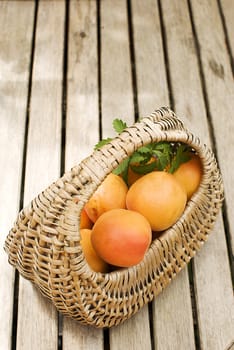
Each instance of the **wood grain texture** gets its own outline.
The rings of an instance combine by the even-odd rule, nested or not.
[[[226,246],[225,235],[221,217],[219,217],[218,229],[215,229],[205,247],[194,259],[194,276],[196,291],[201,348],[204,349],[224,349],[232,339],[233,300],[229,264]],[[176,112],[183,117],[185,123],[195,134],[200,136],[201,140],[205,143],[210,144],[209,126],[206,116],[206,109],[202,92],[201,79],[199,72],[198,61],[189,13],[186,3],[186,1],[171,2],[167,0],[163,2],[164,14],[164,19],[167,36],[168,51],[174,53],[169,55],[169,63],[172,86]],[[220,247],[219,252],[217,252],[217,247]],[[227,311],[230,310],[231,314]]]
[[[98,76],[97,39],[97,14],[96,3],[93,1],[71,1],[70,6],[69,34],[68,69],[67,92],[67,110],[66,127],[65,168],[68,169],[77,164],[91,153],[95,145],[99,139],[98,89]],[[65,317],[63,320],[63,349],[66,350],[80,349],[85,350],[99,350],[103,349],[103,331],[92,327],[83,326],[72,320]]]
[[[168,90],[166,76],[166,70],[164,61],[163,48],[161,28],[160,24],[159,11],[155,3],[150,1],[147,4],[140,1],[133,1],[132,8],[134,39],[136,63],[136,70],[138,86],[138,91],[139,111],[146,111],[148,106],[164,106],[169,104]],[[153,301],[153,326],[155,341],[154,340],[155,349],[181,349],[183,348],[194,349],[194,341],[193,326],[189,286],[187,268],[166,290]],[[176,313],[179,317],[173,317]],[[173,12],[168,12],[175,16]]]
[[[63,321],[64,324],[63,329],[63,349],[66,350],[78,349],[81,350],[99,350],[103,349],[103,330],[99,329],[89,326],[84,326],[79,324],[75,321],[65,317]]]
[[[154,0],[150,0],[144,3],[140,0],[132,0],[132,19],[134,44],[135,60],[135,64],[137,83],[137,96],[139,113],[140,117],[146,115],[163,106],[169,106],[168,86],[167,85],[166,70],[163,50],[163,46],[159,12],[157,4]]]
[[[130,126],[134,119],[134,111],[132,86],[131,67],[129,45],[128,30],[127,11],[126,2],[122,0],[110,1],[112,0],[105,0],[100,2],[101,6],[101,91],[102,129],[103,137],[111,137],[116,134],[113,130],[112,123],[113,119],[117,118],[121,118],[126,121]]]
[[[234,38],[233,34],[234,30],[234,2],[231,0],[220,0],[220,2],[222,14],[224,18],[224,25],[226,28],[227,34],[227,38],[229,42],[232,57],[231,58],[233,61],[234,57]]]
[[[102,93],[101,97],[102,105],[102,129],[103,137],[109,137],[113,135],[112,120],[115,118],[121,118],[131,125],[134,120],[134,111],[132,86],[131,67],[129,46],[128,27],[126,1],[101,1],[101,81]],[[140,311],[136,318],[129,321],[110,330],[110,339],[111,349],[142,349],[142,338],[144,343],[144,349],[150,349],[150,343],[149,318],[147,309]]]
[[[230,117],[232,115],[234,106],[234,97],[233,78],[222,25],[219,11],[216,2],[209,0],[204,5],[196,1],[191,1],[192,8],[195,26],[199,43],[202,64],[210,116],[212,120],[213,131],[215,136],[218,159],[221,169],[223,177],[225,189],[225,194],[227,203],[231,203],[234,196],[234,188],[232,182],[234,176],[233,169],[229,165],[233,163],[234,146],[233,137],[234,119]],[[234,207],[228,204],[227,210],[230,232],[232,254],[234,254]],[[215,25],[215,31],[213,30]]]
[[[196,345],[192,321],[192,310],[187,269],[183,270],[170,285],[150,304],[150,311],[147,305],[128,321],[107,331],[84,326],[64,317],[60,330],[62,345],[58,345],[58,315],[55,309],[32,284],[20,277],[17,340],[17,350],[39,349],[90,350],[107,348],[111,350],[134,349],[176,350],[201,348],[199,350],[231,350],[234,343],[234,316],[233,293],[227,246],[231,257],[234,251],[233,169],[229,166],[233,163],[234,146],[232,134],[233,126],[234,89],[231,62],[233,58],[233,2],[229,0],[186,1],[150,0],[144,2],[140,0],[104,0],[100,1],[72,0],[68,3],[69,42],[64,45],[65,12],[66,0],[49,1],[41,0],[38,4],[38,11],[29,116],[24,205],[60,176],[62,109],[66,109],[65,134],[65,170],[69,169],[91,153],[94,145],[98,141],[100,127],[102,138],[114,135],[112,124],[113,118],[122,118],[130,125],[134,120],[134,102],[138,103],[139,118],[164,105],[169,105],[171,96],[177,115],[183,119],[187,127],[210,145],[215,138],[215,145],[225,184],[227,224],[226,228],[220,215],[210,238],[192,262],[196,313],[195,321],[198,332]],[[24,139],[34,15],[35,1],[0,1],[0,166],[1,170],[0,181],[0,226],[1,230],[0,245],[4,244],[5,235],[12,226],[19,208]],[[0,249],[0,262],[2,269],[0,276],[0,349],[13,350],[11,337],[13,313],[14,270],[7,263],[7,255]],[[66,105],[62,100],[63,58],[67,55],[67,76]],[[100,63],[98,56],[98,39],[100,39]],[[99,102],[101,119],[99,125]],[[100,72],[100,87],[98,80]]]
[[[21,176],[24,140],[24,128],[26,115],[27,99],[27,87],[29,76],[29,65],[31,50],[31,41],[33,21],[34,5],[25,1],[20,4],[16,1],[0,1],[0,30],[1,34],[0,43],[0,134],[0,194],[1,198],[0,207],[0,227],[1,231],[0,240],[0,263],[1,267],[0,282],[0,330],[1,348],[5,350],[10,350],[12,340],[11,333],[12,329],[13,309],[14,277],[14,271],[7,262],[7,256],[2,249],[6,235],[11,227],[19,209]],[[14,21],[16,15],[18,20]]]
[[[216,350],[227,349],[230,344],[234,341],[234,303],[233,294],[230,271],[228,263],[227,249],[223,225],[221,217],[219,217],[214,229],[212,235],[198,254],[197,258],[194,263],[195,267],[195,274],[197,309],[200,335],[201,349],[204,350]]]
[[[188,271],[184,268],[176,278],[155,300],[153,304],[153,317],[154,321],[153,325],[155,341],[155,350],[162,350],[166,349],[171,350],[178,349],[195,349],[195,344],[194,339],[192,317],[191,303],[189,291]]]
[[[172,3],[167,0],[162,2],[163,18],[167,42],[168,60],[172,92],[176,113],[183,119],[189,129],[200,137],[205,144],[210,144],[206,111],[199,70],[195,39],[193,34],[191,21],[188,6],[186,1],[175,1]]]
[[[94,145],[99,141],[99,122],[98,99],[98,68],[97,29],[97,10],[95,1],[71,1],[70,6],[69,32],[68,57],[67,101],[66,138],[66,170],[78,163],[84,158],[88,156],[93,151]]]
[[[138,313],[128,320],[123,324],[119,326],[112,328],[110,334],[110,350],[121,350],[124,348],[128,349],[141,350],[141,349],[148,350],[152,350],[151,343],[151,338],[150,334],[149,323],[148,307],[146,304]]]
[[[24,203],[25,205],[51,183],[59,177],[60,163],[61,104],[62,90],[62,69],[64,26],[65,4],[63,1],[58,2],[54,1],[40,1],[38,10],[37,27],[33,71],[33,80],[31,96],[29,129],[28,136],[28,144],[26,168],[25,189]],[[49,301],[41,295],[39,291],[29,282],[20,277],[19,290],[18,327],[17,334],[17,349],[30,349],[34,347],[37,349],[57,349],[57,313],[55,309]]]

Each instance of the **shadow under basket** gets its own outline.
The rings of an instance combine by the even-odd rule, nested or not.
[[[207,146],[202,144],[199,139],[187,130],[182,123],[170,109],[163,107],[125,130],[106,145],[95,151],[78,165],[73,168],[41,193],[26,207],[19,213],[16,221],[5,242],[5,249],[8,254],[10,264],[14,266],[22,276],[31,281],[38,286],[43,295],[49,298],[60,312],[84,324],[88,324],[97,327],[109,327],[119,324],[129,318],[162,291],[190,260],[206,241],[215,221],[223,200],[223,186],[221,176],[213,153]],[[203,165],[203,176],[198,190],[187,204],[184,213],[177,222],[157,239],[153,241],[143,260],[135,266],[106,273],[98,273],[91,270],[84,257],[80,243],[79,227],[81,210],[90,197],[105,178],[122,161],[140,147],[147,144],[160,141],[181,142],[190,145],[200,157]],[[74,200],[74,196],[79,198],[78,205]]]

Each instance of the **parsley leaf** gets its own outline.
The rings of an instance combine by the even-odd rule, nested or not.
[[[108,143],[113,139],[111,138],[108,138],[101,140],[96,144],[94,148],[95,150],[99,149],[103,146]]]
[[[150,154],[148,153],[152,154],[153,144],[148,144],[148,145],[140,147],[137,151],[138,153],[145,154]]]
[[[143,175],[153,171],[156,170],[157,166],[157,162],[155,161],[149,163],[148,164],[140,165],[130,165],[131,169],[136,173],[141,174]]]
[[[133,154],[122,161],[112,172],[117,175],[121,175],[127,185],[128,183],[128,173],[129,167],[136,173],[143,175],[155,170],[162,171],[167,171],[170,173],[174,173],[178,169],[181,164],[187,162],[191,157],[192,148],[187,145],[182,143],[164,141],[158,142],[153,142],[149,144],[139,147]],[[112,124],[114,129],[117,134],[120,134],[127,126],[126,122],[125,122],[120,119],[114,119]],[[104,145],[110,142],[113,138],[107,138],[100,141],[95,145],[95,149],[99,149]]]
[[[128,181],[128,171],[130,158],[128,157],[122,161],[113,171],[114,174],[117,175],[121,175],[126,183],[127,185]]]
[[[145,158],[145,155],[142,154],[137,151],[135,151],[130,158],[130,163],[132,163],[130,164],[135,163],[135,166],[137,162],[138,163],[144,162]]]
[[[115,131],[119,134],[120,133],[126,128],[127,128],[127,124],[120,119],[114,119],[113,122],[113,127]]]
[[[161,171],[166,169],[168,165],[169,165],[171,161],[173,149],[172,151],[172,145],[168,142],[160,142],[158,143],[154,143],[154,145],[152,153],[157,159],[158,160],[158,164],[157,169]]]
[[[173,173],[178,169],[181,164],[186,162],[190,160],[191,158],[191,148],[188,146],[184,144],[180,144],[176,149],[176,151],[173,159],[172,160],[171,165],[168,171],[170,172],[168,173]]]

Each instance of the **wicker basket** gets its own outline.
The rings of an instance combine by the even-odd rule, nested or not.
[[[29,205],[20,212],[14,225],[7,237],[5,244],[5,249],[9,256],[9,261],[23,276],[37,285],[43,294],[51,300],[60,312],[81,322],[99,327],[110,327],[118,324],[129,318],[161,292],[190,260],[206,241],[215,221],[223,199],[223,189],[222,180],[212,151],[206,146],[201,144],[200,140],[184,128],[183,124],[172,111],[166,108],[161,108],[132,126],[126,129],[117,137],[77,165],[35,198]],[[84,205],[95,190],[109,173],[124,159],[142,145],[163,140],[183,142],[193,147],[200,156],[203,166],[203,176],[199,189],[188,203],[184,212],[180,219],[159,238],[153,241],[142,262],[132,267],[104,274],[92,271],[86,262],[80,245],[79,224],[79,214]],[[74,200],[74,196],[79,196],[80,200],[77,205]]]

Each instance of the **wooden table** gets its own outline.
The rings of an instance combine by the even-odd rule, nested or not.
[[[150,349],[165,350],[223,350],[234,349],[234,313],[232,279],[234,275],[233,261],[234,245],[234,137],[234,92],[232,75],[234,43],[234,2],[230,0],[157,0],[134,0],[72,1],[0,1],[0,10],[0,224],[1,234],[0,267],[0,350],[102,349],[107,350],[146,350]],[[31,283],[21,278],[7,262],[7,257],[2,248],[6,236],[19,210],[58,177],[89,154],[100,137],[113,136],[112,121],[116,117],[124,119],[128,124],[160,107],[170,105],[191,130],[212,147],[216,154],[222,172],[225,188],[225,203],[210,238],[203,248],[191,262],[165,290],[149,305],[124,324],[105,331],[82,326],[71,320],[60,316],[50,302],[42,296]]]

